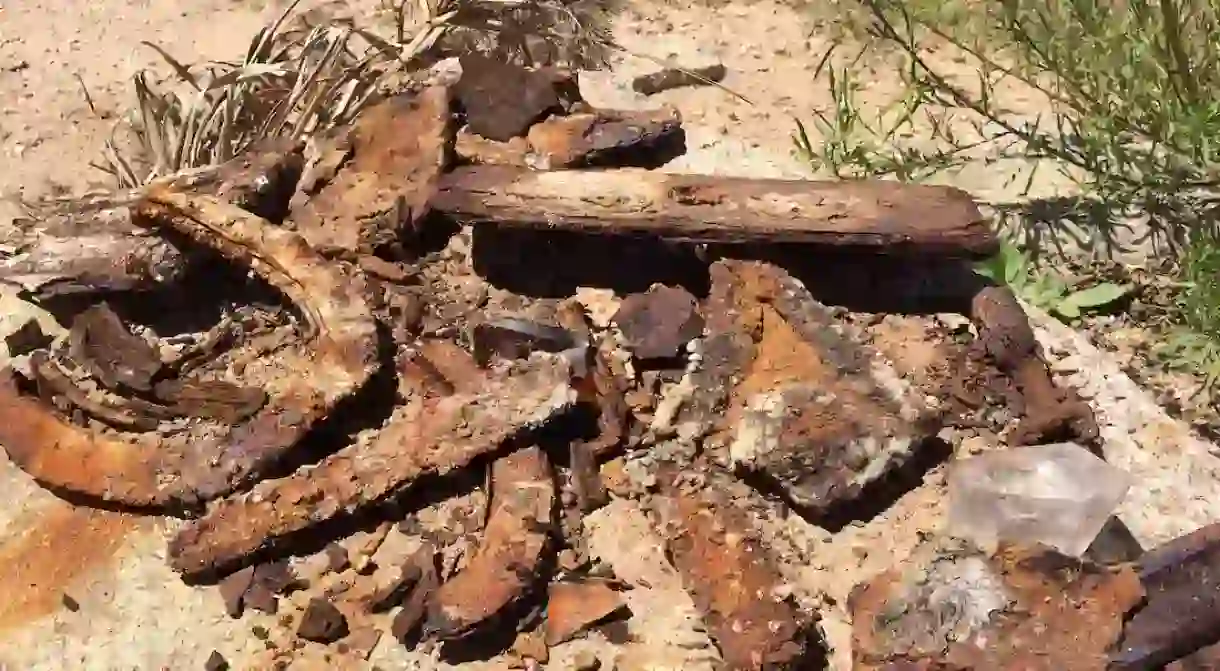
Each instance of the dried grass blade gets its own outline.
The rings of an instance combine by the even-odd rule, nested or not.
[[[149,47],[158,53],[161,57],[176,73],[183,81],[189,84],[197,90],[200,90],[196,77],[191,73],[189,68],[173,57],[163,48],[149,41],[145,40],[140,43]]]
[[[207,90],[213,90],[230,87],[240,82],[254,81],[266,77],[286,77],[292,75],[291,71],[282,65],[277,65],[258,63],[251,63],[243,66],[239,69],[222,74],[209,83]]]
[[[401,45],[396,45],[385,39],[367,30],[353,26],[351,29],[357,34],[367,41],[375,49],[382,53],[385,57],[396,60],[400,58],[401,52]]]
[[[302,0],[293,0],[270,25],[266,26],[257,33],[245,60],[247,64],[265,61],[267,57],[265,53],[279,36],[281,28]]]
[[[333,50],[334,44],[327,44],[325,50],[305,75],[299,75],[284,108],[279,111],[281,115],[276,124],[269,129],[269,134],[277,136],[283,134],[286,126],[294,118],[299,125],[307,120],[301,113],[294,114],[302,103],[307,98],[317,82],[329,56]],[[301,61],[305,60],[309,52],[319,45],[327,42],[330,37],[324,29],[315,29],[302,48]],[[299,131],[292,134],[296,137],[300,136]]]
[[[158,114],[157,108],[161,102],[155,95],[146,83],[143,73],[137,73],[134,79],[137,99],[141,117],[145,148],[154,157],[153,173],[158,173],[166,166],[165,145],[165,139],[163,123],[167,120],[164,114]]]
[[[108,163],[111,168],[110,172],[114,175],[122,188],[133,188],[139,185],[140,181],[134,169],[128,161],[122,156],[113,140],[109,139],[104,144],[105,155]]]
[[[344,47],[343,41],[347,38],[345,34],[337,41],[331,44],[328,50],[319,61],[318,66],[315,70],[314,78],[307,84],[312,90],[312,94],[303,107],[298,118],[298,124],[291,134],[292,139],[299,139],[312,130],[316,123],[316,114],[323,101],[329,92],[327,84],[327,78],[321,76],[323,69],[332,69]]]
[[[223,133],[228,95],[215,95],[208,98],[207,107],[201,110],[201,115],[205,120],[198,130],[191,146],[191,166],[202,166],[211,164],[214,160],[216,143],[223,141]]]

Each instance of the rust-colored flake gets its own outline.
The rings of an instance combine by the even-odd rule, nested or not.
[[[618,586],[604,580],[558,581],[548,587],[545,639],[548,646],[554,646],[572,639],[582,631],[628,608]]]
[[[995,557],[987,557],[952,541],[941,540],[923,544],[904,568],[894,569],[855,589],[849,601],[853,622],[854,668],[860,671],[903,668],[973,671],[1105,671],[1109,662],[1109,652],[1121,634],[1125,614],[1144,596],[1137,575],[1128,567],[1112,570],[1031,550],[1007,548]]]
[[[1164,671],[1220,671],[1220,643],[1197,651],[1166,666]]]
[[[444,638],[459,637],[475,629],[517,602],[533,585],[554,525],[555,493],[549,461],[539,447],[529,447],[498,459],[492,466],[491,483],[491,507],[482,541],[473,558],[467,566],[438,590],[429,607],[426,629]]]
[[[613,319],[622,334],[627,348],[637,357],[642,359],[675,357],[684,352],[685,345],[702,334],[704,322],[694,297],[683,288],[655,285],[646,292],[633,294],[624,298]]]
[[[731,501],[716,501],[720,493],[710,490],[688,494],[670,486],[658,504],[666,526],[667,549],[674,565],[683,576],[683,584],[699,607],[728,668],[737,671],[810,668],[815,652],[805,619],[792,604],[780,595],[784,582],[766,551],[751,536],[747,522]]]
[[[261,483],[249,493],[220,502],[206,516],[187,525],[170,544],[170,561],[173,568],[189,577],[202,578],[226,572],[250,560],[250,555],[286,544],[299,532],[380,502],[426,476],[444,474],[467,465],[474,459],[497,449],[507,441],[546,422],[574,403],[574,392],[570,389],[568,368],[561,359],[539,358],[516,363],[488,372],[476,389],[439,397],[414,397],[396,411],[385,427],[324,459],[317,465],[278,480]]]
[[[502,142],[524,134],[532,124],[552,112],[561,112],[580,101],[579,86],[573,73],[551,68],[544,68],[533,70],[483,54],[469,53],[459,57],[463,74],[455,86],[456,96],[462,108],[471,131],[483,137]]]
[[[653,95],[663,91],[686,86],[699,86],[722,81],[728,72],[723,64],[715,64],[706,67],[690,69],[678,68],[666,68],[656,72],[638,76],[632,80],[632,90],[644,95]]]
[[[500,142],[488,139],[471,131],[467,126],[457,132],[455,139],[455,155],[460,163],[480,165],[526,166],[529,149],[529,141],[524,137],[516,137],[504,142]]]
[[[588,448],[591,457],[601,457],[620,447],[628,435],[630,410],[625,399],[628,383],[625,378],[615,367],[606,351],[600,347],[593,355],[593,361],[588,374],[581,379],[580,386],[582,399],[597,407],[599,435],[589,443]]]
[[[129,430],[145,431],[155,429],[159,420],[171,417],[172,413],[169,409],[136,399],[126,399],[95,390],[91,391],[80,388],[57,361],[46,353],[39,350],[30,356],[30,368],[41,395],[48,395],[66,400],[71,406],[113,427]]]
[[[261,389],[241,386],[225,380],[176,379],[160,381],[154,388],[156,397],[170,406],[176,414],[189,417],[210,418],[225,424],[236,424],[254,415],[264,406],[267,400],[267,393]]]
[[[285,295],[303,315],[305,344],[310,350],[309,365],[297,370],[299,383],[288,392],[277,394],[246,423],[236,427],[219,440],[172,450],[156,443],[135,445],[97,436],[59,420],[37,402],[20,394],[14,384],[0,386],[0,440],[15,463],[49,488],[134,506],[193,508],[260,477],[269,468],[275,466],[311,426],[329,413],[335,404],[365,384],[376,365],[377,336],[374,322],[352,278],[322,261],[297,234],[278,228],[235,206],[207,196],[193,196],[166,189],[152,189],[135,210],[142,225],[170,229],[233,260],[247,264],[255,274]]]
[[[312,247],[326,255],[363,255],[398,239],[404,228],[413,227],[427,212],[440,175],[449,162],[454,136],[448,88],[432,87],[416,95],[397,96],[368,109],[356,122],[350,136],[351,156],[332,179],[289,217]]]

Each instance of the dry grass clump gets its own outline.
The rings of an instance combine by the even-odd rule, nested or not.
[[[488,52],[503,59],[530,64],[540,61],[589,67],[601,63],[607,42],[601,26],[610,7],[599,0],[422,0],[400,2],[388,8],[394,24],[388,31],[359,25],[351,19],[329,18],[313,21],[295,12],[301,0],[296,0],[254,35],[242,62],[210,62],[194,65],[181,64],[162,46],[144,43],[158,52],[173,71],[171,78],[144,71],[133,77],[137,106],[116,130],[130,130],[131,142],[108,141],[100,168],[114,176],[120,188],[137,188],[161,177],[226,162],[263,138],[285,136],[300,138],[348,123],[381,93],[382,85],[396,76],[425,68],[446,57],[470,51]]]

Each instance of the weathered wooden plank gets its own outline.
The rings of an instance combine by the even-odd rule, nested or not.
[[[478,166],[458,169],[444,177],[433,207],[465,222],[529,228],[569,230],[595,234],[649,235],[676,240],[725,243],[805,243],[838,247],[863,246],[898,253],[925,253],[973,257],[994,254],[998,239],[969,195],[952,187],[913,185],[885,181],[829,182],[666,174],[636,169],[537,172],[505,166]]]

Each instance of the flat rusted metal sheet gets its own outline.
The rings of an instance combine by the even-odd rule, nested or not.
[[[325,256],[366,254],[395,241],[429,212],[431,200],[441,174],[450,160],[454,138],[454,125],[450,109],[450,93],[446,87],[432,87],[414,95],[400,95],[380,103],[361,114],[345,141],[351,144],[347,158],[335,166],[336,172],[329,180],[308,188],[317,189],[289,218],[311,245]]]
[[[923,453],[940,427],[941,416],[880,354],[863,344],[867,337],[813,298],[807,289],[780,267],[761,262],[719,261],[711,268],[712,290],[705,308],[712,334],[705,345],[704,370],[695,376],[698,386],[689,416],[695,421],[726,422],[729,460],[738,467],[763,479],[806,514],[823,515],[832,507],[858,498],[864,488]]]

